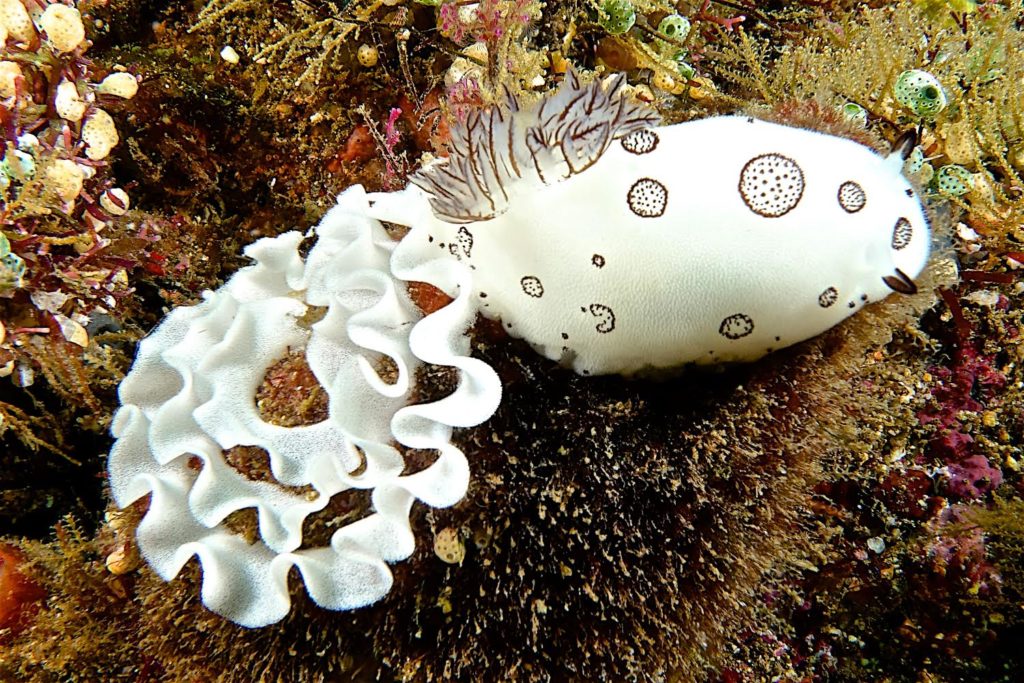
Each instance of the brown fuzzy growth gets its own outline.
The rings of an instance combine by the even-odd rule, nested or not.
[[[256,404],[262,419],[283,427],[291,427],[314,424],[327,419],[328,403],[327,394],[313,373],[303,353],[293,352],[270,367],[265,374],[264,379],[256,393]]]
[[[747,367],[716,376],[692,375],[663,384],[582,378],[535,357],[527,347],[509,345],[484,355],[501,373],[507,394],[496,416],[483,427],[463,433],[460,441],[472,461],[473,477],[467,498],[453,509],[433,511],[419,520],[429,539],[445,528],[456,528],[469,540],[462,565],[444,565],[427,546],[396,570],[396,584],[375,633],[376,647],[403,680],[656,680],[659,671],[671,670],[692,679],[749,611],[760,575],[794,548],[798,509],[804,506],[814,455],[823,446],[812,432],[800,356],[791,357],[790,373],[751,373]],[[401,596],[415,587],[416,599]]]
[[[840,109],[819,99],[803,99],[799,100],[785,100],[768,109],[758,108],[750,108],[750,113],[759,118],[776,123],[820,132],[826,134],[853,140],[880,153],[887,153],[888,145],[877,133],[844,116]]]
[[[56,526],[57,543],[48,547],[33,541],[20,546],[31,559],[27,570],[48,596],[46,604],[29,629],[13,642],[0,646],[0,681],[53,681],[146,680],[118,676],[115,672],[127,670],[138,655],[135,643],[125,635],[129,630],[133,614],[127,610],[127,597],[134,583],[134,576],[113,576],[106,569],[97,551],[97,544],[86,538],[72,520],[68,519]]]

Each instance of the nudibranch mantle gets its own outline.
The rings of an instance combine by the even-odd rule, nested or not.
[[[474,147],[457,145],[455,154],[472,153],[473,167],[454,174],[448,167],[466,163],[464,156],[426,168],[403,193],[375,197],[374,215],[413,227],[393,257],[399,263],[429,260],[443,253],[470,265],[475,298],[483,315],[501,320],[508,333],[531,342],[544,356],[570,365],[581,374],[631,373],[649,368],[752,360],[820,333],[896,289],[909,290],[928,259],[930,240],[928,224],[916,193],[901,173],[903,158],[899,151],[886,158],[851,140],[745,117],[720,117],[661,127],[640,127],[641,116],[634,114],[616,130],[615,121],[601,129],[621,133],[579,172],[559,154],[557,162],[529,146],[534,130],[510,116],[470,123],[479,139]],[[489,167],[501,167],[509,157],[531,173],[485,173]],[[513,197],[495,210],[486,198],[473,200],[489,182],[489,196]],[[547,100],[533,118],[558,117]],[[518,138],[522,153],[510,154]]]
[[[623,93],[624,77],[584,86],[571,71],[559,91],[526,108],[510,97],[505,107],[475,113],[453,131],[451,156],[427,166],[401,192],[367,195],[360,185],[347,189],[314,230],[317,242],[303,256],[304,233],[293,231],[251,244],[245,253],[254,260],[196,306],[176,308],[139,347],[135,363],[121,385],[108,467],[112,496],[120,507],[150,497],[137,536],[139,551],[160,576],[170,581],[193,556],[203,564],[203,604],[234,622],[253,627],[277,622],[291,609],[287,575],[297,568],[313,601],[327,609],[350,609],[376,602],[392,588],[389,564],[407,558],[417,546],[409,516],[413,505],[452,506],[466,495],[472,460],[451,441],[453,429],[481,424],[497,410],[503,390],[495,370],[472,356],[467,332],[478,312],[502,321],[507,330],[582,373],[623,373],[682,364],[749,360],[819,333],[891,290],[910,292],[928,256],[929,232],[919,199],[899,173],[905,148],[885,158],[851,141],[742,117],[725,117],[668,126]],[[289,354],[301,353],[329,399],[327,417],[320,423],[288,427],[266,421],[254,398],[269,368]],[[371,508],[363,518],[338,525],[325,547],[307,547],[302,527],[337,495],[355,489],[370,491]],[[424,364],[451,366],[459,379],[454,393],[429,403],[414,403],[415,370]],[[264,450],[273,480],[250,478],[232,466],[227,453],[238,445]],[[451,303],[426,316],[412,302],[404,286],[410,281],[428,282],[454,297]],[[229,516],[247,508],[257,511],[259,539],[249,543],[229,527]],[[400,446],[437,454],[431,463],[412,468]],[[390,239],[382,220],[411,227],[400,243]],[[376,370],[392,367],[389,381]]]

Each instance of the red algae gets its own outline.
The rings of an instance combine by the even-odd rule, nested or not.
[[[24,553],[11,545],[0,543],[0,644],[16,635],[26,627],[34,614],[38,611],[40,602],[47,596],[45,590],[30,578],[26,564],[26,557]]]
[[[420,282],[411,282],[408,286],[408,293],[414,304],[422,311],[427,314],[437,311],[450,303],[452,298],[436,287],[428,283]]]

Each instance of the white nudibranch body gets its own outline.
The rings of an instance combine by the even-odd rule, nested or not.
[[[530,150],[527,130],[518,154],[510,155],[507,142],[515,119],[480,119],[476,133],[483,142],[471,150],[477,157],[468,172],[450,170],[460,159],[424,169],[405,192],[383,200],[414,227],[396,251],[396,259],[422,260],[442,250],[471,266],[475,296],[484,315],[501,320],[509,333],[533,343],[546,357],[568,363],[582,374],[629,373],[648,368],[751,360],[816,335],[896,289],[907,290],[926,263],[931,238],[919,199],[901,173],[901,152],[885,158],[854,141],[745,117],[721,117],[662,127],[640,127],[628,120],[582,132],[604,139],[605,152],[576,172],[560,159],[545,159],[548,149]],[[489,197],[474,183],[496,168]]]
[[[139,551],[162,577],[171,580],[194,555],[203,563],[203,603],[236,623],[255,627],[279,620],[289,611],[288,574],[296,566],[313,600],[327,609],[349,609],[376,602],[391,588],[388,564],[408,557],[416,546],[409,514],[413,505],[450,506],[464,498],[473,461],[451,441],[452,429],[480,424],[494,413],[502,396],[498,375],[470,352],[467,331],[478,312],[501,320],[506,330],[581,373],[625,373],[684,364],[752,360],[821,332],[893,290],[909,293],[929,254],[929,229],[918,198],[900,172],[907,144],[886,159],[851,141],[743,117],[725,117],[659,128],[655,115],[624,95],[622,77],[584,86],[571,71],[560,90],[528,108],[509,96],[505,107],[475,113],[453,129],[450,157],[426,167],[402,192],[368,195],[358,186],[348,189],[316,228],[317,243],[303,256],[299,231],[261,240],[245,251],[254,261],[196,306],[177,309],[141,344],[135,364],[122,385],[109,466],[111,491],[121,507],[150,495],[148,511],[138,530]],[[255,394],[272,364],[300,351],[329,398],[328,417],[318,424],[288,427],[267,423],[256,407]],[[338,526],[326,547],[307,547],[302,525],[351,488],[372,491],[369,516]],[[452,366],[460,379],[452,395],[427,404],[413,404],[416,368],[424,363]],[[224,453],[237,445],[266,450],[273,481],[251,480],[231,466]],[[413,306],[404,288],[407,281],[428,282],[454,297],[452,303],[426,316]],[[249,544],[225,525],[230,514],[248,507],[258,512],[260,540]],[[433,464],[414,472],[402,447],[438,452]],[[398,244],[388,238],[382,220],[411,227]],[[375,372],[386,359],[397,376],[389,383]]]

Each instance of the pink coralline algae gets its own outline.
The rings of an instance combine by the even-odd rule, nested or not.
[[[948,489],[951,494],[966,499],[980,498],[1000,485],[1003,479],[1001,470],[992,466],[983,455],[974,455],[965,459],[960,463],[951,464],[948,469],[949,479]]]
[[[956,353],[950,366],[932,368],[931,372],[937,380],[932,389],[933,403],[918,413],[919,422],[926,425],[933,424],[936,431],[929,443],[926,455],[931,461],[944,463],[947,467],[949,494],[963,499],[979,498],[1000,485],[1003,479],[1002,472],[982,454],[976,452],[973,438],[962,421],[965,413],[978,413],[985,409],[988,402],[1006,386],[1006,377],[998,370],[992,357],[981,354],[972,346],[965,346]]]
[[[942,511],[929,526],[934,536],[927,550],[933,573],[948,580],[964,582],[970,595],[985,595],[999,590],[1001,579],[996,569],[989,560],[983,531],[966,520],[970,509],[968,505],[954,505]]]

